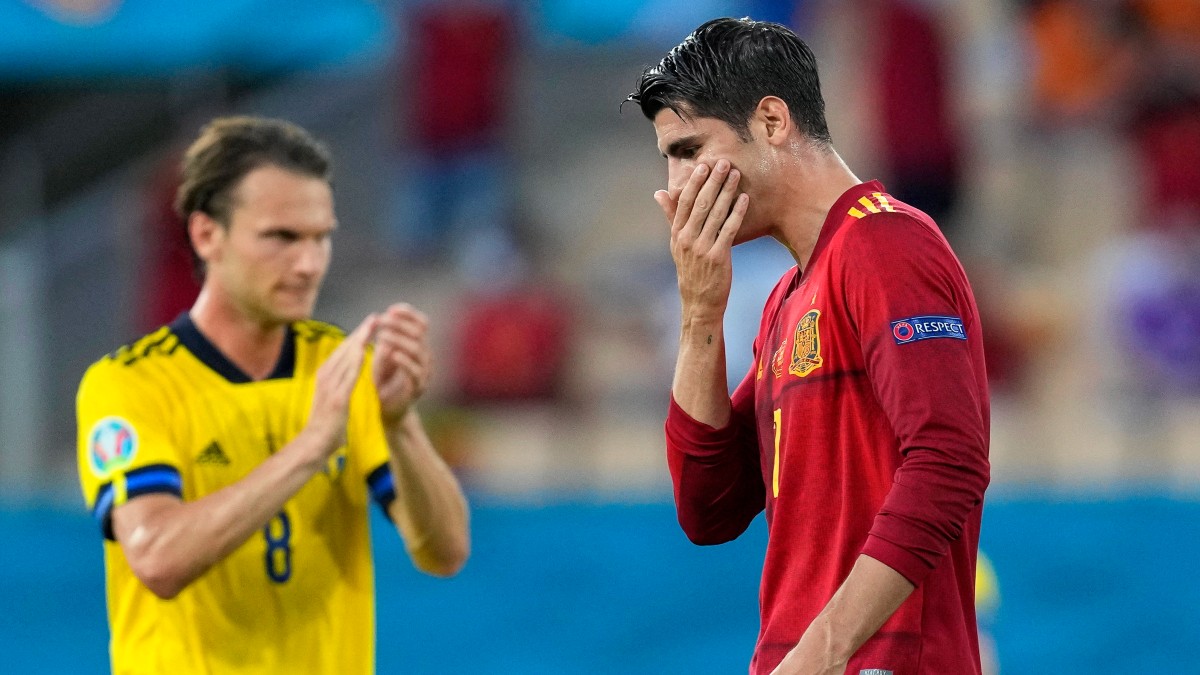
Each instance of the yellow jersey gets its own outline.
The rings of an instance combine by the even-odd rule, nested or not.
[[[158,598],[135,577],[111,529],[112,509],[140,495],[165,492],[191,501],[236,483],[304,427],[310,411],[317,369],[344,337],[342,330],[313,320],[291,324],[275,371],[265,380],[252,381],[207,340],[185,313],[178,320],[96,362],[83,376],[77,399],[79,473],[85,499],[103,533],[113,674],[153,673],[374,673],[374,577],[368,529],[368,508],[372,497],[385,508],[395,495],[377,397],[366,365],[351,401],[346,443],[261,531],[169,601]]]

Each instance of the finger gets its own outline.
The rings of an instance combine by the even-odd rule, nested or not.
[[[690,215],[698,194],[705,183],[709,173],[709,167],[702,163],[697,165],[680,193],[673,222],[673,231],[677,232],[685,227],[690,220]]]
[[[377,337],[375,345],[375,354],[377,359],[386,359],[394,352],[401,352],[419,360],[428,360],[430,352],[429,346],[422,336],[414,336],[388,331],[380,333]]]
[[[669,224],[673,224],[676,210],[676,205],[666,190],[657,190],[653,196],[656,202],[662,210]]]
[[[428,371],[423,364],[403,353],[397,352],[391,356],[391,362],[403,376],[407,379],[414,398],[424,391],[425,385],[428,378]]]
[[[351,389],[361,369],[367,342],[375,331],[378,323],[378,316],[370,313],[343,341],[329,358],[326,363],[331,369],[330,375],[336,391],[341,391]]]
[[[384,313],[385,316],[406,317],[410,318],[424,324],[428,324],[428,316],[410,304],[406,303],[394,303],[387,308]]]
[[[737,189],[741,174],[737,169],[731,169],[724,182],[698,239],[705,239],[709,241],[715,241],[731,212],[731,208],[738,194]]]
[[[405,352],[397,351],[391,353],[389,357],[390,362],[412,379],[416,381],[422,380],[425,369],[421,359]]]
[[[404,308],[390,308],[380,318],[376,331],[376,340],[380,334],[390,332],[419,337],[423,337],[428,329],[428,319],[424,314],[410,307],[405,306]]]
[[[369,314],[355,329],[348,334],[326,360],[322,367],[334,368],[347,358],[350,353],[368,340],[375,329],[379,318],[374,314]]]
[[[418,374],[427,371],[432,360],[429,350],[411,345],[390,345],[384,350],[380,350],[377,359],[379,367],[376,377],[388,377],[397,364],[401,364],[403,368]]]
[[[355,343],[363,345],[370,341],[379,323],[379,316],[373,313],[367,315],[359,325],[347,337],[343,344],[347,343]]]
[[[427,343],[422,336],[405,333],[398,331],[380,331],[376,337],[376,349],[380,351],[386,351],[398,349],[413,354],[428,350]]]
[[[686,224],[683,229],[689,231],[698,238],[708,220],[719,192],[723,186],[730,167],[728,160],[720,159],[696,196]]]
[[[377,350],[388,350],[401,349],[409,353],[415,354],[421,351],[428,351],[428,341],[426,335],[426,324],[418,319],[410,317],[393,317],[382,321],[375,334],[375,346]]]
[[[428,371],[405,354],[395,352],[388,355],[384,363],[386,376],[376,379],[377,392],[383,400],[398,396],[409,399],[415,399],[423,393],[428,377]]]
[[[729,216],[724,222],[718,235],[715,246],[730,248],[742,224],[745,215],[748,209],[749,197],[747,193],[742,193],[735,202]]]

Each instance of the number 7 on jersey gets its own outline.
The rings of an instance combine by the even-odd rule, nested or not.
[[[779,492],[779,475],[780,453],[781,431],[781,409],[774,409],[773,414],[774,438],[774,457],[772,473],[772,492],[774,498],[778,498]]]

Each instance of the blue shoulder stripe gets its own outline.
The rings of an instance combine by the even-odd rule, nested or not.
[[[138,496],[155,493],[167,493],[182,498],[182,480],[177,468],[164,464],[155,464],[135,469],[125,473],[126,501]],[[112,530],[111,515],[115,494],[112,481],[100,485],[92,512],[105,538],[116,541]]]
[[[384,462],[367,476],[367,483],[372,497],[387,514],[387,508],[396,496],[394,479],[388,462]]]

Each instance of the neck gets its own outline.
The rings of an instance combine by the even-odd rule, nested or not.
[[[211,284],[206,283],[188,314],[201,333],[235,365],[254,380],[265,379],[271,372],[277,363],[287,331],[285,323],[264,321],[249,315]]]
[[[778,197],[771,206],[770,212],[774,214],[770,235],[788,248],[801,270],[807,265],[820,234],[822,226],[835,202],[845,191],[861,182],[833,149],[820,150],[805,146],[793,154],[793,160],[784,173],[785,178],[776,193]]]

